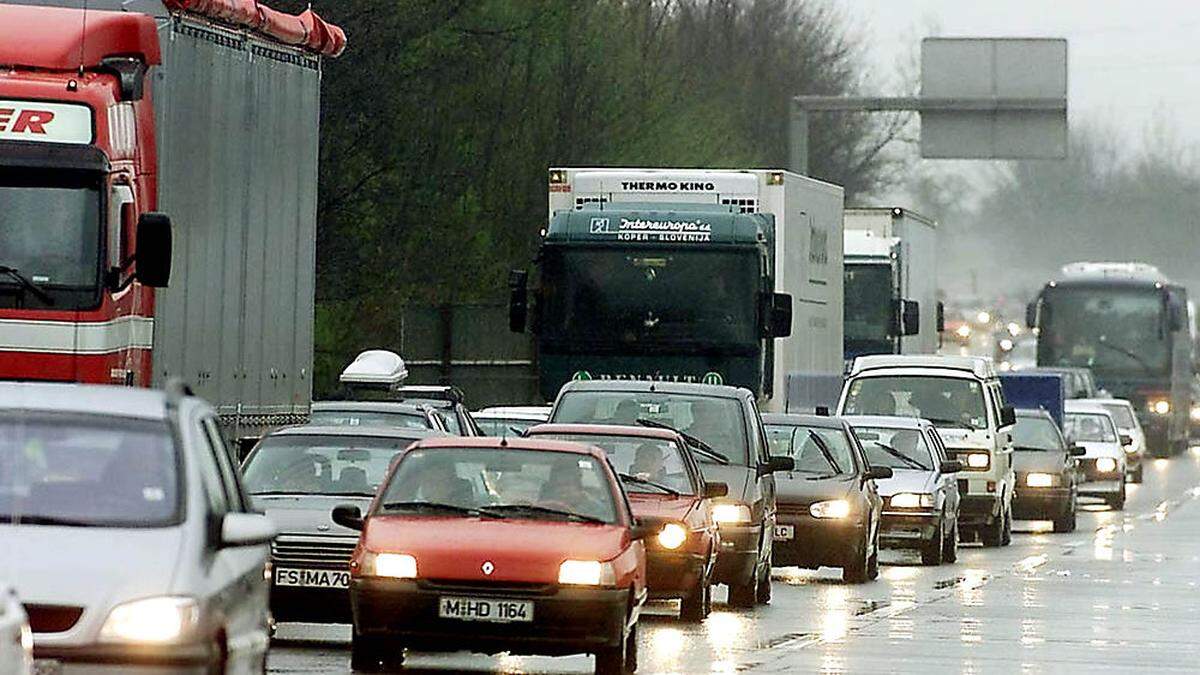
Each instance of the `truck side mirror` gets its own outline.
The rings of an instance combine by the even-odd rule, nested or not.
[[[769,337],[782,338],[790,336],[792,331],[792,295],[783,293],[775,293],[770,296],[769,321]]]
[[[920,309],[919,302],[910,300],[901,300],[902,316],[901,315],[902,330],[902,336],[908,336],[917,335],[920,331]]]
[[[511,270],[508,282],[510,292],[509,309],[509,328],[512,333],[524,333],[526,328],[528,309],[528,273],[524,270]]]
[[[166,287],[169,282],[172,264],[172,230],[170,217],[161,213],[144,213],[138,220],[134,258],[136,265],[135,277],[144,285],[152,287]]]
[[[1026,328],[1033,329],[1037,327],[1037,300],[1034,300],[1026,305],[1025,318]]]
[[[1000,410],[1000,426],[1003,427],[1011,426],[1016,424],[1016,416],[1014,407],[1010,405],[1005,405]]]
[[[945,332],[945,307],[943,301],[938,301],[936,307],[936,332],[941,333]]]

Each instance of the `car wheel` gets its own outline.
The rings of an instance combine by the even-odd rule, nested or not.
[[[758,604],[768,605],[772,598],[772,590],[771,565],[766,565],[762,576],[758,582],[756,592],[756,600]]]
[[[1121,483],[1120,490],[1116,495],[1106,498],[1106,500],[1111,507],[1115,510],[1123,510],[1126,502],[1126,487],[1124,482]]]
[[[959,541],[959,537],[957,521],[955,521],[948,536],[947,536],[943,552],[943,561],[947,563],[953,563],[957,562],[957,553]]]
[[[1144,477],[1144,466],[1140,461],[1138,465],[1132,473],[1130,477],[1130,482],[1137,484],[1142,484]]]
[[[936,566],[942,564],[943,558],[945,536],[943,532],[945,525],[943,520],[939,526],[939,531],[932,537],[921,545],[920,553],[922,564],[928,566]]]
[[[879,575],[879,550],[878,541],[876,537],[876,541],[871,554],[867,559],[866,572],[866,579],[869,581],[877,579]]]
[[[755,604],[757,596],[757,586],[758,578],[757,573],[754,573],[749,580],[743,583],[730,583],[728,586],[728,604],[733,607],[744,609],[753,608]]]
[[[1053,531],[1056,533],[1066,533],[1074,530],[1076,517],[1076,507],[1073,499],[1068,508],[1064,509],[1064,512],[1053,520]]]
[[[352,670],[362,672],[383,672],[400,668],[403,663],[403,653],[402,648],[392,645],[388,645],[380,638],[376,636],[364,636],[356,633],[352,636],[351,653],[351,664]]]
[[[680,619],[687,622],[701,622],[708,616],[711,606],[711,585],[707,577],[698,581],[696,585],[686,596],[681,599],[680,608]]]
[[[625,648],[625,673],[635,673],[638,668],[638,625],[635,623],[626,639]]]
[[[634,648],[634,655],[636,659],[636,625],[627,638],[619,642],[619,646],[606,647],[597,651],[595,655],[595,675],[626,675],[631,672],[627,659],[629,651],[629,640],[633,638]]]
[[[1005,511],[1004,520],[1004,524],[1000,546],[1009,546],[1012,542],[1012,531],[1013,523],[1011,506]]]
[[[867,552],[868,546],[865,541],[860,550],[855,552],[852,560],[843,566],[843,583],[857,584],[864,583],[867,579],[869,563],[869,556]]]
[[[982,543],[986,547],[997,547],[1002,545],[1005,515],[1003,511],[990,522],[979,529],[979,537]]]

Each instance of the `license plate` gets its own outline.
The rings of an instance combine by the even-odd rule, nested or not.
[[[35,659],[33,663],[32,675],[61,675],[63,670],[61,661],[50,659]]]
[[[791,541],[794,537],[794,526],[790,525],[776,525],[774,529],[774,539],[778,541]]]
[[[503,600],[462,597],[442,596],[439,603],[439,617],[446,619],[505,623],[516,622],[532,622],[534,609],[532,601]]]
[[[348,588],[350,575],[348,571],[286,568],[276,568],[274,581],[276,586],[327,588]]]

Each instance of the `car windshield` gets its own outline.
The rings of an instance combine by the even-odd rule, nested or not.
[[[536,434],[536,438],[551,438],[596,446],[604,450],[617,472],[623,475],[626,491],[640,493],[656,493],[673,492],[686,495],[696,494],[683,454],[684,450],[674,442],[663,439],[622,435],[582,434]]]
[[[1111,414],[1117,426],[1122,429],[1133,429],[1137,424],[1130,408],[1121,404],[1102,404],[1105,409]]]
[[[819,474],[833,474],[854,473],[855,467],[850,443],[843,431],[835,428],[780,425],[767,425],[766,429],[772,455],[793,457],[795,464],[795,471]]]
[[[142,421],[111,417],[99,418],[58,415],[28,417],[0,416],[0,522],[91,527],[152,527],[176,524],[179,520],[181,497],[178,476],[178,459],[168,426],[163,421]]]
[[[1056,425],[1053,420],[1043,417],[1019,415],[1012,433],[1014,448],[1019,451],[1060,451],[1064,449],[1060,435]]]
[[[845,337],[849,340],[885,340],[890,337],[892,316],[892,273],[890,265],[866,264],[846,264],[845,269]]]
[[[1114,443],[1118,441],[1117,433],[1109,416],[1091,413],[1067,413],[1064,419],[1064,429],[1066,437],[1073,442],[1105,442]]]
[[[888,467],[893,469],[930,471],[934,465],[934,458],[925,437],[919,430],[876,427],[855,427],[855,431],[862,443],[868,464],[874,467]]]
[[[468,515],[485,513],[490,516],[552,520],[572,520],[615,523],[617,512],[611,478],[602,463],[589,455],[562,452],[488,448],[415,449],[401,460],[383,492],[379,508],[384,513],[406,512]]]
[[[56,308],[68,303],[73,307],[81,307],[93,300],[100,276],[100,184],[97,177],[82,173],[66,172],[51,173],[25,170],[15,171],[0,169],[0,253],[0,265],[15,268],[30,281],[45,290],[56,302]],[[0,280],[0,307],[13,306],[14,298],[22,296],[24,302],[33,302],[31,294],[20,289],[19,281],[5,274]]]
[[[511,418],[476,416],[474,418],[477,425],[482,433],[489,436],[504,436],[522,433],[527,429],[543,422],[536,420]]]
[[[573,391],[564,394],[555,409],[552,423],[607,424],[635,426],[642,420],[660,423],[698,438],[729,459],[730,463],[741,465],[747,464],[746,431],[740,403],[737,399],[669,393],[606,391]],[[697,454],[697,460],[703,463],[715,461],[703,454]]]
[[[987,428],[987,415],[981,383],[972,379],[931,376],[877,376],[856,378],[851,384],[846,398],[845,415],[880,415],[924,418],[941,427]]]
[[[415,429],[432,429],[431,425],[425,415],[417,411],[403,412],[335,410],[314,410],[311,414],[310,423],[314,425],[339,426],[379,426]]]
[[[414,438],[302,435],[277,435],[264,438],[248,458],[243,469],[245,486],[251,494],[295,494],[372,496],[384,478],[393,458],[414,442]]]
[[[543,334],[546,339],[592,344],[696,343],[734,345],[758,344],[757,311],[758,266],[753,250],[739,251],[582,248],[556,246],[545,249],[543,280]]]

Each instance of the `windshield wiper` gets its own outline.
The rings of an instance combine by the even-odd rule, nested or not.
[[[16,268],[4,265],[0,265],[0,273],[8,276],[17,282],[23,288],[31,292],[40,300],[47,305],[54,306],[54,299],[45,290],[30,280]]]
[[[618,473],[619,478],[624,481],[652,487],[674,496],[681,496],[680,492],[670,487],[654,481],[629,474],[623,473]]]
[[[945,418],[923,417],[928,421],[935,425],[949,426],[973,430],[977,429],[974,426],[954,419]]]
[[[6,515],[0,516],[0,522],[16,524],[44,525],[53,526],[85,527],[90,526],[102,526],[102,523],[54,516],[29,514],[30,515]]]
[[[842,473],[842,469],[833,456],[827,444],[813,431],[810,428],[807,432],[815,443],[830,466],[838,474]]]
[[[501,517],[505,516],[499,512],[515,511],[559,516],[590,523],[603,524],[609,524],[603,519],[580,513],[532,504],[499,504],[490,506],[480,510],[484,513]]]
[[[1138,354],[1126,348],[1108,341],[1106,336],[1102,335],[1095,344],[1106,347],[1111,350],[1123,355],[1130,359],[1140,366],[1147,374],[1154,375],[1154,371]]]
[[[386,502],[381,506],[386,510],[398,510],[409,509],[439,511],[470,516],[486,516],[500,518],[504,515],[492,513],[484,509],[464,507],[445,503],[425,501],[395,501],[393,502]]]
[[[882,449],[890,455],[913,467],[923,471],[929,471],[930,469],[922,464],[918,461],[905,455],[891,446],[874,440],[873,444]]]
[[[637,423],[642,426],[669,430],[678,433],[690,445],[701,454],[710,458],[719,463],[728,465],[730,461],[728,457],[714,449],[705,442],[698,438],[664,423],[658,422],[653,420],[638,418]]]

